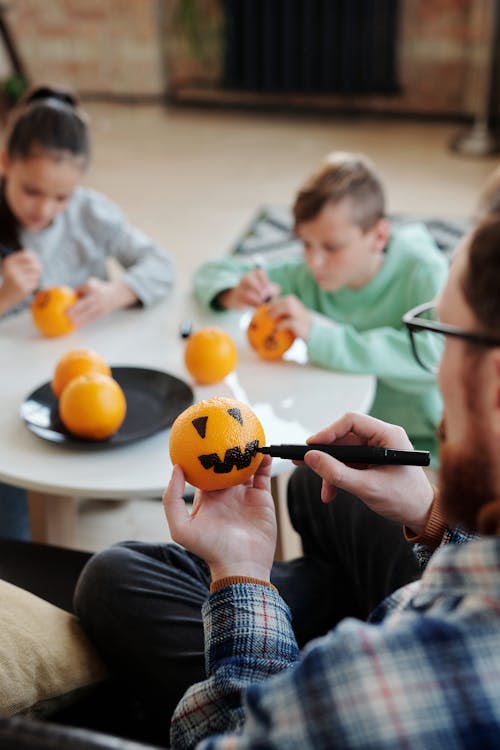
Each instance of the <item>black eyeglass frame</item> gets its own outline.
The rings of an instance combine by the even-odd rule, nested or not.
[[[404,314],[402,319],[408,330],[413,353],[418,363],[426,370],[433,373],[437,371],[431,368],[423,362],[419,356],[413,333],[419,331],[429,331],[441,334],[445,336],[450,336],[460,338],[476,345],[490,347],[500,347],[500,339],[473,332],[465,331],[457,327],[436,321],[427,320],[419,318],[419,316],[435,307],[435,302],[431,301],[419,305],[413,308]]]

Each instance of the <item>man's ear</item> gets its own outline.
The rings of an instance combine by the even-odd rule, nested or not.
[[[485,383],[484,391],[489,394],[488,401],[485,406],[489,411],[484,417],[485,421],[489,422],[488,434],[492,443],[491,447],[493,467],[493,474],[495,478],[496,493],[494,497],[500,497],[500,407],[500,347],[492,350],[491,355],[492,367],[488,368],[487,376],[492,382]]]
[[[0,153],[0,173],[2,176],[6,176],[9,170],[10,164],[10,160],[6,150],[1,148]]]
[[[495,434],[498,440],[498,444],[500,445],[500,346],[492,352],[493,360],[493,374],[494,382],[493,386],[494,402],[493,408],[494,410],[493,423]]]
[[[389,240],[390,234],[390,225],[389,221],[385,218],[381,218],[376,223],[372,230],[374,234],[374,244],[373,249],[377,252],[382,252],[387,245]]]

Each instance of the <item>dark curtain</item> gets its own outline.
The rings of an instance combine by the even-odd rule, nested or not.
[[[226,26],[225,47],[224,85],[227,89],[267,92],[341,93],[345,94],[372,93],[394,93],[398,92],[396,64],[398,0],[223,0]]]

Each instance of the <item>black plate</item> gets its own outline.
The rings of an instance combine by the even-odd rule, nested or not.
[[[79,438],[69,433],[60,420],[57,401],[48,381],[26,397],[21,406],[21,416],[30,430],[38,436],[51,442],[92,447],[117,446],[136,441],[169,427],[180,413],[193,403],[193,391],[187,383],[165,372],[146,368],[128,367],[112,367],[112,375],[123,389],[127,403],[127,412],[124,422],[118,431],[108,439],[101,441],[91,441]]]

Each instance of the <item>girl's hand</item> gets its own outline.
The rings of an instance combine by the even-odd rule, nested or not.
[[[256,269],[244,275],[237,286],[218,295],[218,303],[223,307],[229,309],[240,309],[246,307],[256,307],[273,297],[279,294],[280,288],[277,284],[271,283],[263,269]]]
[[[411,451],[413,447],[404,429],[363,414],[349,413],[331,425],[312,436],[306,441],[314,452],[307,453],[304,462],[323,479],[321,497],[325,504],[334,500],[337,486],[359,497],[371,509],[386,518],[407,525],[416,535],[424,528],[431,506],[434,493],[423,468],[411,466],[379,466],[367,468],[350,467],[320,451],[314,451],[314,443],[321,443],[345,445],[370,445]]]
[[[36,290],[39,285],[42,271],[42,267],[38,258],[32,251],[23,249],[12,253],[4,258],[2,265],[2,283],[1,290],[2,306],[8,309],[21,302],[29,295]]]
[[[125,284],[120,281],[110,282],[91,277],[86,283],[76,289],[79,300],[68,310],[68,314],[76,326],[80,327],[92,321],[108,314],[116,309],[129,306],[138,301],[134,292]]]
[[[266,455],[256,473],[247,483],[219,491],[197,491],[193,510],[190,515],[183,498],[185,483],[183,472],[179,466],[175,466],[168,486],[163,495],[163,501],[166,517],[173,540],[205,560],[210,568],[213,581],[229,576],[248,576],[269,581],[276,543],[276,521],[274,504],[270,489],[271,459]]]
[[[278,328],[291,330],[297,337],[307,341],[312,326],[313,318],[311,311],[294,295],[289,295],[273,300],[269,303],[269,308],[270,314],[278,320]]]

